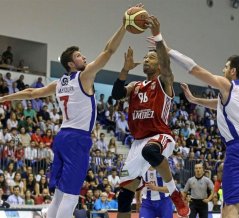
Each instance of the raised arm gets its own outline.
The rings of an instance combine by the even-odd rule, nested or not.
[[[210,72],[197,64],[196,64],[194,60],[179,52],[178,51],[167,48],[169,51],[170,58],[180,65],[182,67],[188,72],[192,75],[209,85],[216,88],[220,90],[220,92],[225,100],[227,99],[228,95],[231,85],[230,81],[226,78],[222,76],[215,75]]]
[[[217,108],[218,99],[211,99],[197,98],[194,96],[192,94],[187,84],[183,83],[181,84],[181,88],[182,88],[185,95],[185,96],[189,102],[203,106],[209,108],[216,110]]]
[[[30,88],[20,91],[19,92],[4,96],[0,98],[0,102],[16,100],[28,100],[36,98],[45,97],[49,96],[53,94],[55,94],[56,88],[56,81],[53,81],[53,82],[44,87],[40,88]]]
[[[153,37],[152,37],[155,42],[156,50],[159,61],[161,80],[165,85],[169,85],[172,86],[173,84],[174,78],[170,65],[170,58],[166,49],[165,44],[162,38],[160,31],[160,23],[156,17],[152,16],[149,19],[149,27],[151,30]]]

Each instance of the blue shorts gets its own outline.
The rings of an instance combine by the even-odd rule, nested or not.
[[[90,133],[80,130],[68,128],[63,128],[65,129],[61,129],[54,139],[53,146],[54,158],[51,173],[49,187],[52,188],[57,188],[61,191],[65,193],[76,195],[80,195],[80,190],[84,182],[89,164],[89,155],[90,149],[92,145],[92,141],[90,135]]]
[[[223,171],[222,183],[223,195],[223,200],[227,205],[239,203],[239,141],[233,143],[227,144],[226,153],[226,157],[224,162]]]
[[[142,204],[140,210],[140,214],[139,218],[154,218],[158,217],[163,218],[173,218],[173,207],[171,199],[168,197],[166,197],[161,200],[151,201],[153,200],[144,199],[142,200]]]

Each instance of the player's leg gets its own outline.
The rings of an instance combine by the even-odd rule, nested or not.
[[[118,213],[117,218],[130,218],[131,216],[131,206],[134,196],[135,192],[138,187],[140,183],[140,180],[141,179],[137,178],[135,179],[131,181],[130,180],[128,184],[125,183],[120,189],[119,195],[118,198]]]
[[[72,218],[74,210],[78,202],[80,190],[85,179],[89,162],[89,152],[92,142],[89,134],[85,135],[81,133],[80,134],[76,131],[65,131],[66,144],[61,144],[61,157],[63,160],[63,168],[62,175],[59,181],[58,188],[64,192],[62,199],[57,212],[56,218]]]
[[[147,199],[143,199],[142,202],[140,209],[140,211],[139,218],[153,218],[158,217],[156,216],[157,212],[152,204],[153,203],[152,201]]]
[[[55,138],[55,140],[53,146],[54,154],[54,158],[53,163],[51,167],[51,171],[49,187],[52,188],[54,188],[59,185],[58,184],[59,180],[61,177],[63,165],[62,158],[61,160],[60,155],[58,151],[58,143],[61,139],[60,132]],[[60,204],[63,196],[63,192],[56,188],[55,191],[54,196],[48,208],[47,213],[47,218],[55,218]]]
[[[239,204],[234,204],[236,205],[225,205],[222,210],[222,218],[232,218],[239,217]]]
[[[175,145],[174,139],[170,136],[165,134],[160,134],[159,137],[151,139],[148,141],[142,150],[142,155],[149,163],[149,164],[157,170],[163,179],[169,191],[171,198],[174,203],[178,213],[180,216],[185,217],[189,215],[190,211],[190,210],[188,206],[183,200],[181,193],[176,189],[176,186],[171,173],[167,159],[172,153]]]
[[[157,201],[157,205],[156,203],[155,208],[154,210],[158,213],[156,213],[157,217],[164,218],[173,218],[173,207],[171,199],[168,196],[167,198],[163,198],[162,200]]]

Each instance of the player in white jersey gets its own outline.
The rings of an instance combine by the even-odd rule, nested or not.
[[[136,205],[140,204],[142,197],[142,201],[140,209],[140,213],[139,218],[157,218],[155,217],[164,218],[173,218],[173,205],[171,200],[169,196],[169,192],[166,185],[163,181],[162,178],[158,172],[152,167],[150,167],[146,173],[142,178],[143,183],[144,187],[139,189],[136,193]]]
[[[222,217],[230,218],[239,217],[239,56],[236,55],[229,57],[223,70],[224,76],[215,75],[198,65],[190,58],[175,50],[167,48],[171,58],[191,74],[209,85],[218,89],[220,93],[217,99],[203,99],[194,97],[186,84],[180,84],[188,101],[192,103],[197,104],[213,109],[217,110],[217,121],[221,136],[222,139],[226,145],[226,156],[224,164],[222,181],[223,197],[225,205],[223,208]]]
[[[93,85],[97,72],[103,68],[118,47],[124,36],[126,31],[123,25],[117,31],[108,42],[105,48],[92,63],[87,64],[86,59],[79,50],[79,48],[74,46],[66,49],[61,56],[61,63],[68,72],[57,81],[55,81],[44,87],[36,89],[31,88],[6,96],[0,98],[0,102],[15,100],[39,98],[48,96],[56,93],[57,98],[63,114],[63,121],[61,129],[55,138],[53,143],[54,157],[53,163],[51,171],[50,186],[55,188],[55,193],[47,213],[47,218],[72,218],[73,212],[78,201],[80,190],[86,176],[89,160],[89,153],[92,143],[91,136],[91,132],[94,126],[96,115],[95,99]],[[140,3],[137,7],[143,7]]]

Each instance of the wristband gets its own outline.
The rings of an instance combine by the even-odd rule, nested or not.
[[[161,33],[159,33],[159,34],[153,37],[153,40],[156,42],[162,41],[163,39]]]

